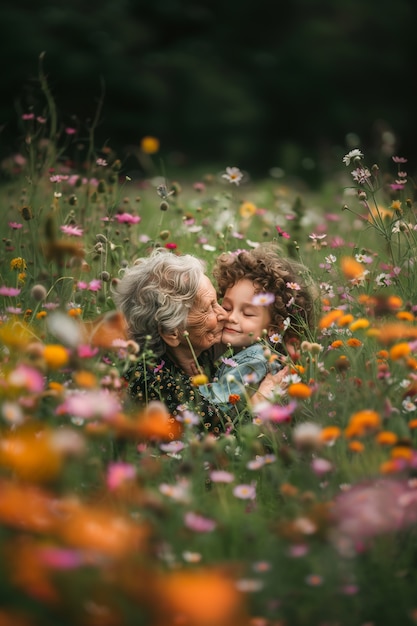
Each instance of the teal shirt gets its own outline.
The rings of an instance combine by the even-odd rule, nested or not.
[[[269,372],[276,373],[282,366],[280,363],[275,361],[271,364],[264,355],[265,345],[257,342],[252,345],[243,349],[233,356],[223,361],[216,373],[214,382],[204,385],[199,386],[199,391],[202,397],[211,403],[218,406],[221,410],[226,411],[234,405],[228,401],[231,395],[238,395],[243,400],[254,393],[261,382]]]

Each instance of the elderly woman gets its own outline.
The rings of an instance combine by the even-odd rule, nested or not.
[[[225,348],[220,343],[226,313],[217,300],[216,291],[205,271],[204,263],[190,254],[178,256],[162,248],[157,248],[148,257],[138,259],[133,266],[127,269],[115,288],[114,301],[126,318],[130,336],[141,346],[137,361],[128,373],[130,395],[142,404],[156,399],[164,402],[173,416],[186,407],[198,414],[207,428],[217,429],[223,420],[220,410],[201,397],[197,387],[193,385],[193,377],[204,373],[210,381],[215,373],[215,362]],[[255,403],[271,390],[274,382],[271,376],[259,389],[257,396],[252,399]]]

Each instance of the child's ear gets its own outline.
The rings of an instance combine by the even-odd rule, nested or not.
[[[164,332],[160,329],[160,335],[163,340],[168,346],[173,347],[177,347],[180,343],[180,336],[179,332],[176,328],[174,331],[170,332]]]

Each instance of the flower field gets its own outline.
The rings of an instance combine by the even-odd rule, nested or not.
[[[416,191],[409,163],[403,155],[384,155],[380,163],[369,163],[360,146],[345,151],[322,191],[313,191],[275,171],[264,181],[252,181],[249,173],[225,163],[222,170],[174,181],[158,172],[159,139],[145,136],[137,150],[144,175],[135,181],[124,173],[123,163],[109,146],[94,146],[94,119],[84,140],[78,128],[60,126],[48,87],[44,81],[48,112],[28,111],[22,115],[22,150],[2,162],[0,276],[0,626],[125,626],[380,626],[417,623],[417,354]],[[174,422],[162,403],[139,409],[127,401],[123,374],[134,359],[152,359],[152,354],[126,337],[123,320],[115,309],[111,294],[122,269],[157,246],[166,246],[173,254],[192,253],[206,260],[208,275],[218,253],[250,248],[274,240],[284,253],[308,265],[318,286],[321,309],[315,334],[307,336],[291,362],[287,391],[276,393],[253,411],[248,405],[228,428],[214,435],[205,433],[190,411]]]

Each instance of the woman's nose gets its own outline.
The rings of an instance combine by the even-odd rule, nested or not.
[[[216,313],[218,321],[223,321],[227,319],[227,313],[219,303],[217,303],[216,308]]]

